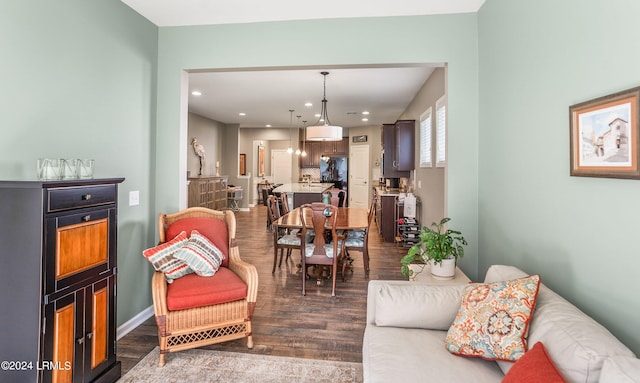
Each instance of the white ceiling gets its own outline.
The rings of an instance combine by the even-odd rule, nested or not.
[[[121,0],[127,5],[158,26],[175,26],[221,24],[273,21],[336,18],[369,17],[422,15],[477,12],[486,0],[325,0],[318,2],[295,0]]]
[[[317,122],[315,115],[320,111],[323,88],[322,70],[330,72],[326,81],[326,91],[329,118],[332,124],[351,127],[393,123],[406,108],[436,66],[442,63],[426,65],[360,66],[289,68],[249,71],[201,72],[189,74],[189,92],[199,90],[203,96],[189,95],[189,111],[226,124],[238,124],[242,127],[263,127],[267,124],[277,127],[290,127],[290,109],[294,109],[293,126],[297,124],[297,114],[310,125]],[[220,24],[311,19],[417,15],[477,12],[485,0],[326,0],[314,7],[303,6],[301,0],[235,0],[231,1],[211,0],[120,0],[159,27],[210,24]],[[363,111],[369,111],[369,121],[361,121]],[[313,107],[304,107],[305,102],[313,102]],[[242,111],[247,116],[239,116]]]

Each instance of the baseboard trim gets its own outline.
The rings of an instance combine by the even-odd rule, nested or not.
[[[140,325],[148,319],[154,315],[154,310],[153,306],[150,306],[145,309],[123,324],[116,329],[116,339],[119,340]]]

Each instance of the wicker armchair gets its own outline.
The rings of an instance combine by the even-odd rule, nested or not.
[[[234,214],[230,211],[217,211],[198,207],[194,207],[172,214],[159,214],[159,228],[160,244],[171,239],[176,230],[190,230],[195,229],[212,240],[223,253],[227,250],[227,259],[213,277],[202,277],[195,274],[190,274],[168,284],[164,274],[156,271],[152,279],[152,290],[155,316],[158,329],[160,351],[159,366],[165,365],[165,354],[246,337],[248,349],[253,347],[251,320],[255,305],[258,287],[258,277],[256,267],[241,260],[236,241],[236,223]],[[225,298],[230,293],[223,290],[229,279],[235,280],[236,285],[246,285],[245,298]],[[176,309],[176,301],[181,299],[178,292],[185,285],[190,286],[191,302],[183,301],[180,309]],[[202,305],[214,295],[222,302]],[[193,302],[193,290],[204,293],[195,298],[201,302]],[[221,220],[226,225],[221,225],[212,219]],[[221,283],[222,278],[227,278]]]

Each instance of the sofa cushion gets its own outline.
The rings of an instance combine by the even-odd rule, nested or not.
[[[222,267],[218,271],[213,277],[203,277],[193,273],[176,280],[167,287],[167,307],[169,311],[187,309],[235,301],[246,298],[247,294],[247,285],[234,273],[230,269]]]
[[[484,359],[514,361],[518,360],[526,351],[526,342],[525,338],[538,293],[541,278],[537,275],[519,279],[495,282],[490,284],[471,284],[465,287],[463,294],[461,307],[446,337],[446,347],[451,353],[462,356],[479,357]]]
[[[599,383],[640,383],[640,359],[628,357],[615,356],[610,358],[605,359],[601,372]]]
[[[529,328],[528,343],[543,342],[549,355],[564,378],[570,382],[586,382],[593,383],[598,382],[604,361],[610,357],[615,356],[636,357],[633,353],[605,328],[566,300],[541,283],[535,310]],[[485,282],[493,282],[497,280],[521,277],[527,274],[515,267],[500,265],[494,265],[489,268],[486,275]],[[506,373],[513,363],[498,362],[501,369]]]
[[[464,285],[444,286],[437,286],[414,283],[406,285],[392,285],[388,284],[379,286],[376,293],[375,322],[376,326],[389,326],[405,328],[416,328],[440,330],[447,330],[451,325],[459,309]]]
[[[194,230],[196,230],[207,238],[223,253],[224,259],[222,265],[224,267],[228,267],[228,253],[229,243],[228,230],[225,220],[209,217],[191,217],[178,220],[172,223],[166,230],[166,238],[172,238],[183,230],[190,234]]]
[[[160,271],[164,273],[168,283],[172,283],[173,280],[193,272],[193,270],[183,261],[175,257],[174,255],[188,240],[187,232],[183,231],[175,235],[171,240],[149,249],[143,250],[143,256],[152,264],[156,271]]]
[[[206,237],[201,234],[196,230],[193,230],[187,242],[179,250],[175,252],[174,257],[183,261],[188,264],[191,269],[198,275],[203,276],[213,276],[221,265],[224,256],[220,250]]]
[[[530,349],[516,362],[505,376],[502,383],[567,383],[558,371],[546,351],[543,343],[538,342]]]
[[[369,383],[410,382],[450,382],[499,383],[504,376],[495,363],[476,358],[462,358],[451,354],[442,346],[447,332],[439,330],[412,329],[392,327],[381,327],[373,325],[366,325],[363,343],[363,369],[364,381]]]

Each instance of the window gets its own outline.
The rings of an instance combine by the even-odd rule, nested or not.
[[[420,167],[432,167],[432,125],[431,121],[432,109],[430,106],[420,117]]]
[[[442,96],[436,103],[436,167],[444,167],[446,164],[446,104],[447,104],[445,96]]]

